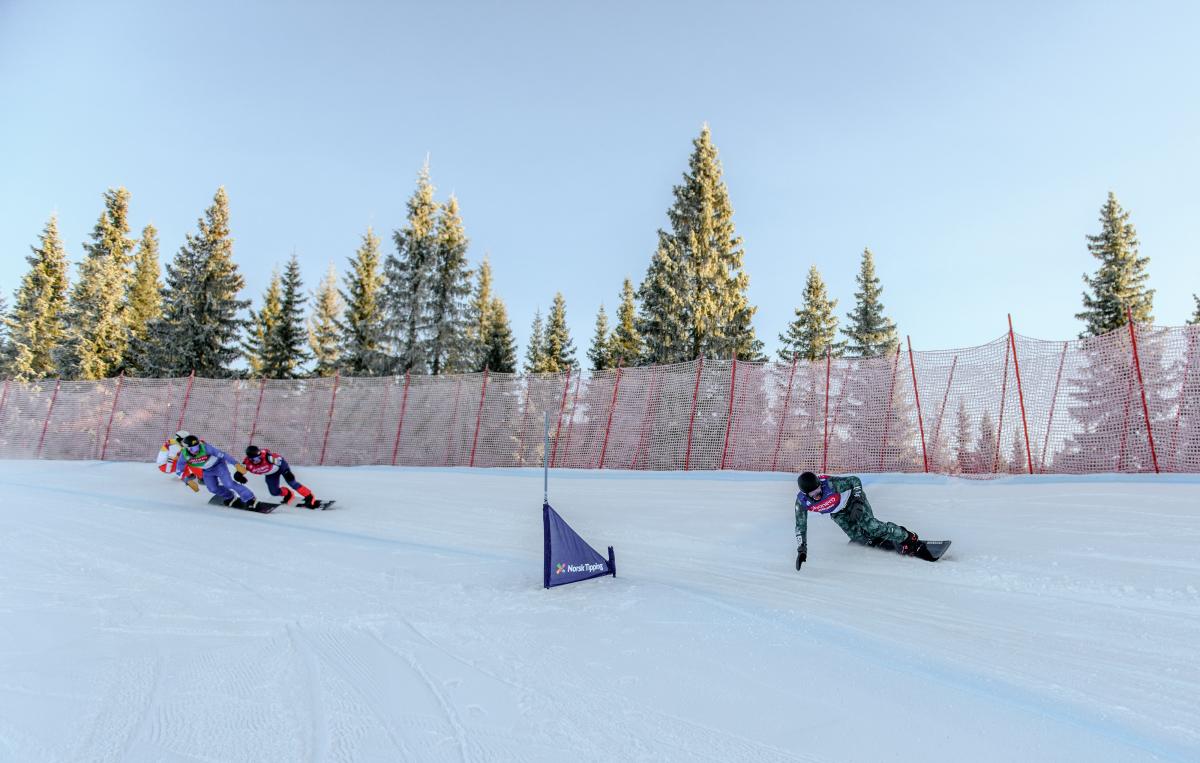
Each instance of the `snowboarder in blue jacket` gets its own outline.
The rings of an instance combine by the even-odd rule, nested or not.
[[[249,488],[234,481],[227,466],[237,466],[238,462],[234,458],[215,446],[207,443],[194,435],[189,434],[183,441],[183,446],[175,468],[175,474],[185,481],[194,490],[198,490],[194,476],[185,476],[185,470],[188,466],[202,470],[204,484],[210,492],[222,499],[226,505],[238,508],[252,508],[257,502],[255,496]]]

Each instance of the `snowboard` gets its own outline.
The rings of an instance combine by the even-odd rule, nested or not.
[[[949,548],[952,542],[948,540],[941,540],[939,541],[924,541],[924,547],[923,551],[912,556],[931,562],[935,562],[943,556]],[[893,543],[889,541],[884,541],[876,544],[866,543],[859,543],[855,541],[850,542],[884,550],[893,551],[899,553],[898,547]]]
[[[257,501],[253,507],[246,507],[226,506],[223,499],[217,496],[212,496],[208,502],[211,505],[222,506],[260,513],[271,513],[281,504],[261,501]]]
[[[299,504],[295,504],[296,508],[315,510],[327,510],[333,507],[337,500],[318,500],[314,506],[310,507]]]

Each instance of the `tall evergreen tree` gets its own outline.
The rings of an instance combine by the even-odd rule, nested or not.
[[[976,471],[980,473],[992,473],[997,467],[998,447],[999,443],[998,436],[995,426],[989,414],[986,412],[981,415],[979,426],[979,436],[976,449]]]
[[[854,357],[875,357],[893,352],[899,343],[896,327],[893,321],[884,315],[884,306],[880,300],[882,289],[874,267],[873,255],[868,248],[863,251],[860,271],[856,278],[858,289],[855,294],[855,308],[847,315],[848,325],[841,330],[848,340],[845,347],[846,353]]]
[[[425,336],[429,323],[428,309],[437,253],[437,218],[438,206],[434,199],[434,188],[430,180],[428,163],[418,174],[417,187],[407,204],[408,212],[405,227],[394,232],[395,254],[389,255],[385,263],[385,288],[387,322],[393,360],[391,370],[398,372],[412,371],[423,372],[427,370],[428,357]]]
[[[603,370],[612,366],[611,349],[611,339],[609,333],[608,321],[604,306],[601,304],[596,318],[594,334],[591,345],[587,352],[587,356],[592,365],[592,370]]]
[[[545,324],[538,308],[531,325],[530,334],[526,350],[524,369],[526,373],[542,373],[547,371]]]
[[[470,279],[472,274],[467,262],[468,240],[465,233],[456,198],[451,196],[438,215],[432,275],[429,292],[427,344],[425,354],[432,374],[468,370],[470,366],[470,348],[467,343],[467,298],[471,291]]]
[[[338,320],[343,308],[337,285],[336,271],[331,263],[324,279],[320,283],[314,295],[314,307],[308,321],[308,344],[316,363],[313,371],[315,375],[325,377],[333,374],[339,369],[342,350]]]
[[[341,294],[346,306],[341,323],[342,365],[347,374],[355,376],[374,376],[386,371],[384,324],[384,279],[382,274],[379,248],[380,240],[369,227],[352,261],[346,279],[346,290]]]
[[[489,318],[487,325],[486,351],[483,357],[482,367],[498,373],[515,373],[517,366],[517,351],[516,344],[509,321],[506,306],[500,298],[496,296],[488,310]]]
[[[626,366],[638,365],[645,353],[645,345],[637,327],[637,310],[635,302],[635,293],[631,280],[627,277],[623,283],[622,292],[616,316],[616,323],[610,338],[610,355],[612,359],[619,360]]]
[[[1194,294],[1193,297],[1195,304],[1195,311],[1188,325],[1200,325],[1200,297]]]
[[[1101,263],[1094,276],[1084,274],[1083,278],[1088,290],[1083,293],[1083,311],[1075,315],[1086,324],[1079,337],[1096,336],[1127,325],[1126,309],[1131,308],[1135,324],[1153,323],[1152,309],[1154,290],[1146,287],[1148,258],[1139,256],[1136,230],[1130,221],[1130,213],[1122,208],[1113,193],[1109,192],[1108,197],[1100,213],[1101,233],[1087,236],[1089,252]]]
[[[129,193],[125,188],[108,189],[104,195],[105,207],[92,231],[91,242],[85,245],[85,257],[79,267],[78,277],[71,292],[67,317],[67,335],[57,357],[60,373],[65,377],[85,379],[102,379],[115,375],[125,367],[129,340],[129,326],[125,308],[127,292],[131,282],[130,264],[135,243],[129,236],[128,209]]]
[[[153,225],[145,225],[135,256],[135,264],[126,307],[126,315],[129,333],[130,349],[128,353],[127,372],[140,375],[146,371],[140,365],[140,360],[144,355],[144,343],[147,339],[150,327],[162,314],[161,284],[157,231]]]
[[[8,367],[9,358],[11,357],[9,341],[10,332],[8,322],[10,317],[8,301],[0,289],[0,377],[7,378],[10,374]]]
[[[956,460],[956,473],[972,473],[976,471],[977,460],[972,448],[972,429],[971,420],[966,408],[964,398],[960,398],[956,419],[956,438],[955,442]]]
[[[154,376],[181,376],[193,371],[199,376],[227,377],[232,375],[231,365],[241,355],[238,339],[245,322],[237,316],[250,305],[249,301],[236,298],[245,284],[232,257],[232,240],[230,236],[228,197],[222,186],[214,195],[213,202],[198,221],[196,233],[187,235],[184,244],[166,270],[162,317],[151,324],[146,346],[149,350],[139,365]]]
[[[492,269],[486,253],[476,273],[476,282],[467,313],[466,336],[466,344],[472,360],[470,371],[482,371],[487,357],[490,353],[491,321],[493,317],[490,311],[493,305],[492,284]]]
[[[52,216],[45,225],[38,245],[31,247],[32,254],[27,257],[29,268],[15,294],[13,307],[4,319],[9,333],[5,367],[8,373],[20,381],[29,381],[53,376],[57,372],[54,356],[65,335],[66,296],[68,288],[68,266],[65,252],[58,230],[56,217]]]
[[[268,368],[271,339],[280,321],[282,312],[282,290],[280,273],[277,268],[273,272],[267,288],[263,295],[259,311],[250,310],[250,316],[247,325],[247,339],[243,346],[252,378],[269,378]]]
[[[311,357],[307,349],[307,334],[305,325],[304,308],[307,298],[304,293],[300,269],[297,256],[293,254],[284,270],[281,285],[278,320],[272,330],[266,334],[263,374],[268,378],[283,379],[294,379],[303,375],[303,368]]]
[[[565,313],[565,300],[560,292],[555,294],[546,323],[544,346],[545,370],[551,372],[559,372],[578,366],[575,356],[575,348],[567,324]]]
[[[682,184],[674,188],[675,201],[668,213],[671,231],[658,231],[659,243],[639,292],[642,310],[638,327],[646,342],[648,361],[656,363],[684,362],[700,356],[754,359],[761,357],[762,343],[755,338],[751,320],[755,311],[747,299],[748,277],[743,271],[742,239],[735,234],[732,209],[716,147],[712,144],[710,132],[706,124],[696,140]]]
[[[836,341],[838,321],[834,313],[838,300],[829,298],[825,285],[815,264],[810,269],[803,294],[802,304],[795,311],[796,318],[778,338],[783,345],[777,354],[781,360],[790,361],[795,357],[811,361],[824,358],[827,352],[839,357],[845,345]]]

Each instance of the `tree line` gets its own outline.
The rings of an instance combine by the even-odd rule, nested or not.
[[[339,373],[356,376],[518,371],[517,349],[505,302],[494,293],[492,267],[486,255],[474,269],[468,261],[469,242],[456,198],[438,202],[427,164],[419,173],[403,226],[392,232],[389,252],[373,229],[367,228],[340,284],[332,266],[309,294],[295,255],[275,271],[255,310],[241,295],[245,284],[233,257],[229,199],[221,187],[162,275],[157,230],[148,224],[135,239],[129,227],[130,193],[125,188],[108,189],[73,282],[55,216],[49,219],[27,259],[29,266],[9,306],[0,295],[0,371],[15,379],[100,379],[122,374],[155,377],[182,376],[288,378]],[[685,362],[702,356],[764,361],[763,343],[755,335],[742,245],[717,150],[706,125],[697,137],[641,284],[623,279],[612,326],[602,303],[585,359],[592,369]],[[842,324],[816,264],[810,267],[799,307],[779,338],[781,360],[876,356],[895,351],[900,340],[895,322],[886,315],[872,251],[863,249],[853,305]],[[1130,217],[1111,192],[1100,213],[1100,234],[1086,236],[1089,251],[1099,262],[1096,272],[1084,275],[1082,336],[1097,335],[1125,325],[1127,308],[1139,323],[1152,322],[1153,290],[1146,288],[1148,257],[1142,256]],[[557,292],[546,315],[535,312],[521,368],[528,373],[555,373],[581,365],[567,323],[565,299]],[[1195,312],[1191,322],[1200,324],[1200,297]]]

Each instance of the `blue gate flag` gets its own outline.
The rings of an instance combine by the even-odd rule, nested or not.
[[[547,502],[543,504],[544,544],[544,587],[548,588],[611,574],[615,577],[615,557],[613,548],[609,546],[607,560],[586,543],[561,517]]]

